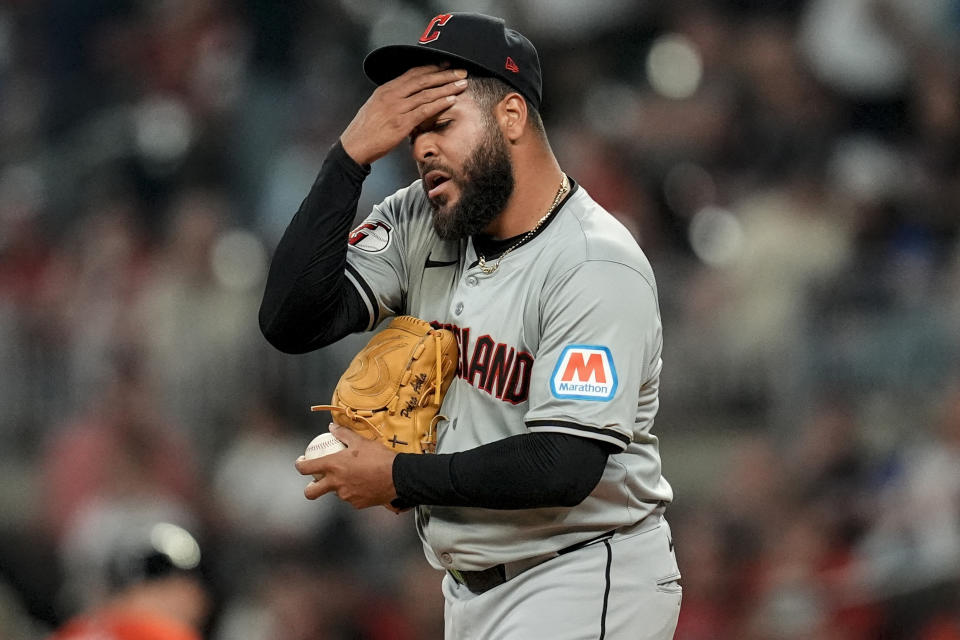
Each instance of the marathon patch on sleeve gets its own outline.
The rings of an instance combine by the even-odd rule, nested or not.
[[[366,252],[373,253],[377,253],[386,249],[390,242],[391,231],[391,227],[382,221],[369,221],[361,224],[350,233],[348,240],[349,245]]]
[[[569,345],[561,352],[551,378],[551,393],[556,398],[596,401],[608,401],[612,399],[618,386],[618,379],[611,352],[606,346],[579,345]]]

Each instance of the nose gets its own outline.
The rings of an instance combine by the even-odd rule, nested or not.
[[[430,132],[414,133],[412,148],[413,156],[416,162],[422,162],[437,156],[437,150],[434,137]]]

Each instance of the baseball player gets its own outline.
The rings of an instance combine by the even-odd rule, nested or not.
[[[454,332],[460,349],[456,376],[443,400],[436,455],[398,454],[345,428],[330,427],[349,449],[323,458],[296,461],[301,474],[322,476],[305,488],[308,499],[332,492],[359,508],[384,504],[396,510],[416,507],[415,520],[429,563],[444,572],[446,638],[483,639],[672,638],[679,614],[681,591],[670,531],[663,514],[673,492],[661,473],[657,438],[650,432],[657,409],[662,340],[656,286],[651,267],[631,235],[561,168],[551,150],[540,118],[541,74],[537,51],[527,39],[495,18],[466,12],[437,15],[408,43],[377,48],[364,61],[365,74],[379,85],[331,149],[312,188],[282,238],[272,262],[260,314],[263,335],[280,350],[305,353],[355,332],[375,329],[387,316],[412,315]],[[407,139],[421,178],[384,199],[353,232],[349,232],[369,165]]]

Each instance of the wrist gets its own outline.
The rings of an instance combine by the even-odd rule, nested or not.
[[[340,139],[340,145],[346,155],[359,167],[368,169],[374,160],[368,154],[364,152],[361,145],[349,137],[349,134],[345,133]]]
[[[403,471],[404,457],[416,454],[408,454],[398,453],[393,459],[391,472],[394,489],[396,496],[389,504],[396,509],[403,510],[416,506],[416,502],[401,494],[401,488],[403,484],[401,479]]]

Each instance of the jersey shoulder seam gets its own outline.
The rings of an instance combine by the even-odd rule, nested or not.
[[[566,275],[588,263],[595,262],[599,263],[616,264],[632,271],[641,277],[656,297],[657,290],[655,285],[642,270],[633,265],[622,261],[609,258],[599,257],[589,257],[585,255],[583,258],[566,268],[558,274],[558,279],[562,280]]]
[[[579,189],[579,195],[587,201],[584,205],[572,212],[580,231],[582,251],[582,258],[559,274],[561,278],[574,269],[588,262],[603,262],[620,265],[637,273],[647,284],[655,296],[657,291],[656,286],[643,271],[633,264],[607,257],[592,256],[587,248],[588,242],[588,235],[583,226],[583,215],[595,208],[607,215],[611,215],[590,197],[584,189]],[[642,253],[642,248],[638,248]]]

